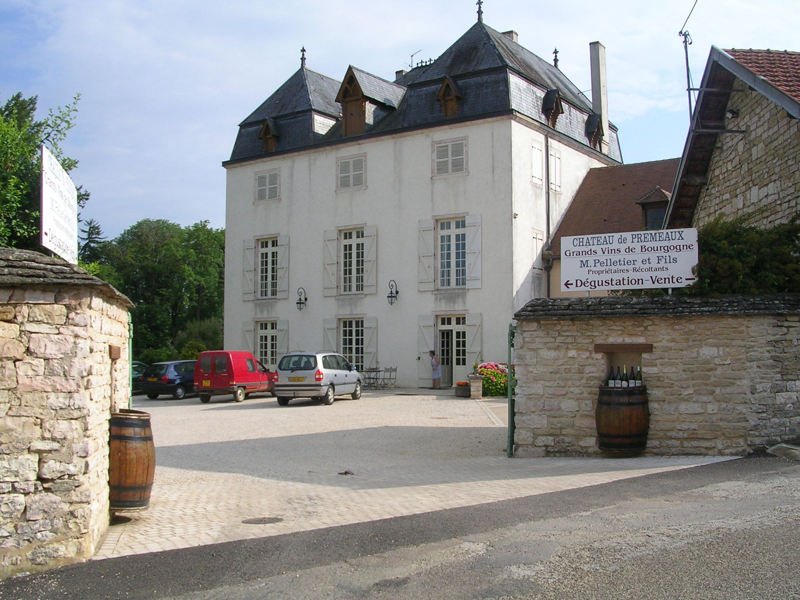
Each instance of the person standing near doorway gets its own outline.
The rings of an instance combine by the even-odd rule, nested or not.
[[[441,383],[442,371],[440,361],[436,355],[434,350],[430,350],[429,353],[431,362],[432,376],[432,389],[439,389]]]

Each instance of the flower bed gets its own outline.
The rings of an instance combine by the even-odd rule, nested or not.
[[[491,362],[485,362],[478,365],[476,371],[482,378],[482,391],[484,396],[507,396],[508,372],[507,364]]]

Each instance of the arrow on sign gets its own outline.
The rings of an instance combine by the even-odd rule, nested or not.
[[[564,282],[564,287],[566,287],[568,289],[573,285],[571,281],[569,280],[568,280]]]

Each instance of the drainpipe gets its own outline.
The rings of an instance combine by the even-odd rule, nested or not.
[[[507,457],[512,458],[513,456],[515,427],[515,400],[514,393],[516,385],[516,380],[512,361],[513,355],[514,340],[516,331],[516,324],[513,320],[509,325],[508,334],[508,368],[507,391],[508,413]]]
[[[545,240],[545,248],[549,249],[551,245],[550,218],[550,169],[549,136],[545,134],[544,154],[545,152],[545,176],[544,180],[545,202],[546,231]],[[551,298],[550,268],[545,263],[546,273],[546,297]],[[552,268],[552,259],[548,263]]]

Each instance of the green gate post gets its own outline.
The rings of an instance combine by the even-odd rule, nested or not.
[[[512,361],[515,335],[516,331],[516,323],[512,321],[509,326],[508,335],[508,363],[507,397],[508,403],[508,427],[507,450],[507,457],[513,457],[515,425],[515,391],[516,383],[515,370]]]

